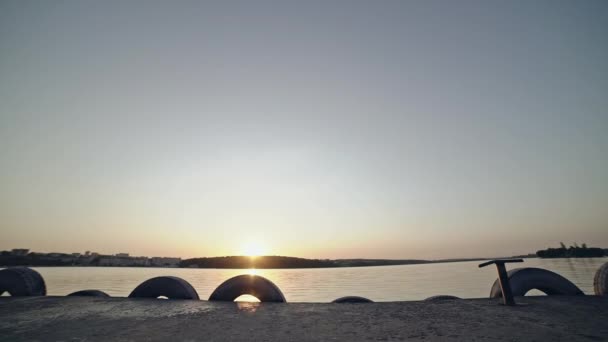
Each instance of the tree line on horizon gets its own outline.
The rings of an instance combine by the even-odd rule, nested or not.
[[[366,259],[339,259],[335,260],[325,259],[311,259],[282,256],[261,256],[257,257],[241,256],[223,256],[221,257],[205,257],[182,260],[179,266],[185,268],[253,268],[262,269],[285,268],[319,268],[342,267],[357,267],[372,266],[395,265],[413,264],[430,263],[431,261],[410,259],[406,260]]]
[[[260,256],[256,257],[244,256],[221,256],[219,257],[205,257],[186,259],[181,261],[178,266],[182,268],[219,268],[242,269],[253,268],[262,269],[285,268],[321,268],[399,265],[430,263],[435,261],[411,259],[398,260],[382,259],[311,259],[283,256]],[[69,254],[59,253],[55,256],[51,257],[44,253],[31,252],[26,254],[16,254],[11,251],[0,251],[0,266],[100,266],[100,256],[87,258],[86,262]],[[116,266],[138,266],[136,265],[112,265]]]
[[[589,247],[584,243],[580,246],[576,243],[568,247],[562,242],[560,242],[560,248],[550,248],[543,250],[536,251],[536,255],[541,258],[578,258],[597,257],[601,257],[608,256],[607,250],[601,248]]]
[[[282,256],[260,256],[256,257],[246,256],[222,256],[220,257],[202,257],[182,260],[177,266],[183,268],[217,268],[240,269],[255,268],[259,269],[298,268],[319,268],[352,267],[421,264],[431,263],[482,260],[487,258],[431,260],[407,259],[398,260],[390,259],[311,259]],[[60,257],[49,258],[43,253],[32,252],[25,255],[16,255],[9,251],[0,251],[0,266],[99,266],[99,257],[93,258],[84,264],[80,261],[75,261],[74,257],[68,254],[57,253]],[[590,248],[584,242],[580,247],[576,243],[568,248],[564,243],[560,243],[560,248],[550,248],[536,252],[536,256],[543,258],[572,258],[601,257],[608,256],[608,249],[596,248]],[[138,266],[136,265],[118,265],[122,266]],[[520,257],[531,257],[532,254]]]
[[[179,267],[192,268],[276,268],[309,268],[336,267],[332,260],[328,260],[308,259],[291,257],[277,256],[249,257],[251,256],[224,256],[220,257],[205,257],[182,260]]]

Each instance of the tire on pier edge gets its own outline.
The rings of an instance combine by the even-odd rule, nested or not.
[[[98,290],[83,290],[75,292],[74,292],[67,295],[68,296],[77,296],[96,297],[110,297],[108,294],[102,291]]]
[[[209,301],[233,301],[240,296],[245,294],[252,295],[262,302],[286,302],[286,299],[280,289],[271,281],[261,276],[253,275],[239,275],[225,281],[215,289],[209,298]]]
[[[559,274],[544,269],[536,268],[517,268],[511,270],[507,273],[513,296],[523,296],[532,289],[536,289],[548,295],[584,295],[584,293],[574,284]],[[502,294],[499,279],[496,279],[491,289],[490,298],[501,298]]]
[[[596,272],[594,277],[594,281],[593,283],[595,295],[602,296],[608,296],[608,262],[602,265]]]
[[[450,295],[436,295],[427,298],[423,300],[426,301],[439,301],[454,300],[458,300],[462,298]]]
[[[26,267],[13,267],[1,270],[0,271],[0,295],[7,291],[12,296],[46,296],[46,285],[44,280],[40,274],[36,271]]]
[[[367,298],[358,296],[344,296],[346,297],[341,297],[336,299],[331,302],[333,303],[372,303],[373,301]]]
[[[200,299],[195,289],[185,280],[177,277],[169,276],[161,276],[147,280],[138,286],[130,293],[129,298],[157,298],[163,296],[169,299]]]

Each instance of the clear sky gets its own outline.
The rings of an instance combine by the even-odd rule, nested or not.
[[[330,1],[1,1],[0,6],[0,249],[29,248],[39,251],[94,252],[187,257],[257,253],[322,258],[437,258],[510,255],[573,242],[608,248],[608,1]]]

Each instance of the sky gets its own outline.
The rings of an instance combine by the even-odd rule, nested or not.
[[[302,1],[53,1],[1,0],[0,11],[0,249],[25,248],[43,252],[127,252],[133,255],[195,257],[254,253],[319,258],[443,258],[505,256],[527,253],[566,242],[608,248],[608,1],[360,1],[356,0]]]

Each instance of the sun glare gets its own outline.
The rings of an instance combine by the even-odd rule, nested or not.
[[[263,245],[258,242],[254,241],[249,241],[244,244],[244,245],[242,249],[242,255],[253,257],[261,256],[265,254],[266,250]]]

